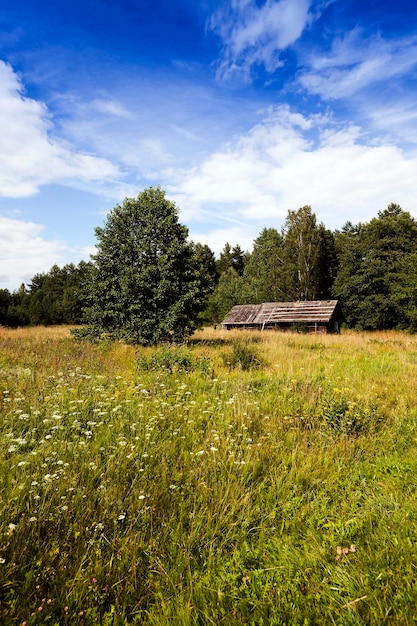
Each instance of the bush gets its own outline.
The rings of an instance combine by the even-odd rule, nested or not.
[[[232,343],[232,353],[227,352],[222,355],[223,361],[225,365],[232,369],[238,368],[247,371],[261,368],[264,364],[263,360],[255,349],[246,343],[236,341]]]
[[[325,395],[319,408],[319,417],[325,425],[329,426],[339,433],[343,434],[356,436],[365,433],[371,432],[385,418],[377,408],[375,404],[370,404],[364,399],[351,399],[344,390],[335,389]]]
[[[136,366],[139,371],[164,371],[168,373],[179,372],[201,371],[207,373],[212,370],[210,364],[204,357],[196,357],[188,347],[184,345],[171,344],[158,349],[153,349],[150,353],[140,355],[136,361]]]

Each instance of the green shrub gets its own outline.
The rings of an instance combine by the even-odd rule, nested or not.
[[[323,423],[341,434],[354,435],[359,435],[365,433],[372,432],[376,427],[384,418],[383,414],[378,409],[375,403],[370,403],[364,399],[352,398],[350,390],[345,390],[333,389],[332,391],[324,395],[319,408],[319,416]]]
[[[264,364],[263,360],[255,349],[247,343],[236,341],[232,342],[232,352],[223,353],[222,357],[225,365],[229,367],[229,369],[234,369],[238,368],[247,371],[261,368]]]
[[[206,358],[202,357],[196,357],[190,349],[185,345],[170,344],[161,348],[155,348],[148,352],[137,357],[136,366],[139,371],[157,371],[170,373],[177,372],[183,372],[200,371],[208,373],[211,369],[210,364]]]

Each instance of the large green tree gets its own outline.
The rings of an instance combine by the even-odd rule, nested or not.
[[[407,212],[403,211],[398,204],[392,203],[368,223],[354,226],[348,222],[343,230],[335,235],[340,268],[333,287],[333,294],[342,301],[343,309],[349,325],[362,329],[384,329],[414,326],[416,319],[416,293],[415,262],[417,251],[417,221]]]
[[[328,298],[336,270],[336,259],[333,236],[331,232],[325,229],[323,224],[317,224],[316,216],[310,206],[305,206],[295,211],[289,211],[283,231],[284,241],[283,259],[285,270],[285,279],[283,285],[286,300],[311,300]]]
[[[96,253],[93,257],[95,267],[89,289],[85,333],[95,337],[103,335],[128,342],[144,345],[167,341],[180,341],[193,332],[202,304],[202,293],[201,282],[195,260],[193,246],[188,240],[188,229],[179,223],[177,206],[167,199],[162,188],[150,188],[143,191],[135,198],[127,198],[110,212],[104,226],[94,229],[98,240]]]
[[[202,292],[205,297],[209,297],[213,292],[219,280],[219,276],[214,252],[210,248],[207,244],[196,243],[192,243],[193,252],[195,265],[200,277]]]
[[[217,269],[219,275],[223,274],[232,268],[236,271],[239,276],[243,275],[246,260],[248,255],[241,248],[239,244],[237,244],[232,248],[230,244],[227,241],[224,247],[220,254],[219,258],[216,263]]]
[[[244,272],[244,289],[245,301],[248,303],[257,303],[286,300],[283,290],[284,271],[283,264],[283,236],[274,228],[264,228],[254,242],[253,251],[246,262]]]

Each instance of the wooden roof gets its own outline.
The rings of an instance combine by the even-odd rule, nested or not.
[[[237,305],[233,307],[228,315],[222,322],[223,325],[257,325],[261,326],[269,323],[273,324],[322,323],[329,323],[338,306],[338,300],[320,300],[318,301],[278,302],[273,302],[254,305]]]

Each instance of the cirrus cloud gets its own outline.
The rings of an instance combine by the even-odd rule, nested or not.
[[[279,53],[296,41],[313,18],[309,10],[313,0],[268,0],[261,6],[254,0],[232,0],[212,15],[209,24],[209,28],[218,34],[223,42],[223,51],[219,66],[218,76],[225,77],[237,71],[242,73],[248,79],[252,67],[258,64],[264,66],[267,72],[272,72],[282,65]]]
[[[331,100],[347,98],[377,83],[391,84],[389,82],[408,75],[417,65],[417,37],[411,36],[386,40],[379,35],[365,36],[361,28],[356,28],[333,40],[330,50],[326,53],[313,51],[307,54],[305,61],[308,68],[300,72],[297,81],[307,92]]]

